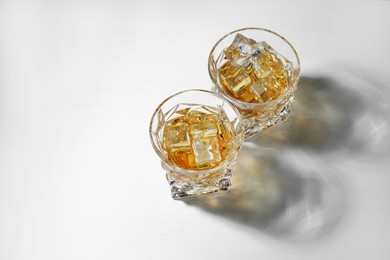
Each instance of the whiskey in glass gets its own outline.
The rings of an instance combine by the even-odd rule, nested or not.
[[[166,171],[166,176],[171,188],[172,198],[177,199],[185,197],[227,190],[231,184],[231,178],[237,155],[244,138],[244,130],[240,114],[228,101],[211,92],[203,90],[187,90],[173,95],[160,104],[153,115],[150,126],[150,135],[153,147],[161,159],[163,167]]]

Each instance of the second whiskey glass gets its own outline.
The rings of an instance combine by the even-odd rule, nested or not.
[[[294,98],[300,71],[300,61],[297,53],[293,46],[282,36],[272,31],[261,28],[242,28],[229,33],[218,40],[210,52],[208,64],[209,73],[214,85],[213,91],[220,94],[234,104],[243,117],[246,138],[253,136],[262,130],[287,120],[290,114],[290,106]],[[256,46],[252,50],[251,46]]]

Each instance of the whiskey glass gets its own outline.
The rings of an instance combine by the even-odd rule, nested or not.
[[[210,53],[208,63],[209,74],[214,85],[212,89],[233,103],[242,115],[245,129],[245,138],[251,137],[262,130],[287,120],[291,112],[290,107],[293,102],[300,71],[300,61],[297,53],[293,46],[282,36],[272,31],[261,28],[242,28],[227,34],[217,41]]]
[[[153,148],[161,159],[162,166],[166,173],[166,177],[171,189],[171,194],[174,199],[178,199],[208,193],[213,193],[226,190],[231,186],[231,179],[236,161],[237,154],[244,139],[244,130],[240,113],[229,101],[213,92],[205,90],[195,89],[180,92],[173,95],[164,100],[156,109],[151,119],[149,132]]]

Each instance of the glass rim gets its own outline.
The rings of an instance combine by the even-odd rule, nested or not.
[[[151,118],[149,126],[149,136],[153,147],[155,151],[163,162],[168,166],[174,170],[175,172],[184,171],[189,174],[196,174],[213,171],[217,171],[225,167],[230,163],[227,157],[222,163],[217,166],[213,168],[201,170],[191,170],[182,168],[175,165],[164,157],[160,150],[156,145],[154,140],[152,126],[153,126],[153,122],[158,112],[165,103],[171,99],[181,94],[188,92],[201,92],[213,95],[216,98],[226,102],[235,113],[238,118],[241,130],[241,134],[236,134],[233,138],[237,140],[241,135],[243,141],[244,139],[245,133],[243,123],[243,119],[241,114],[235,106],[229,100],[222,96],[214,92],[208,90],[202,89],[188,89],[173,94],[164,99],[157,107],[154,112]],[[242,141],[240,147],[242,143]]]
[[[290,94],[291,91],[297,83],[299,79],[300,69],[301,65],[300,64],[300,60],[298,54],[295,49],[292,45],[286,38],[279,34],[271,30],[263,28],[257,27],[246,27],[244,28],[237,29],[226,34],[219,39],[214,45],[210,52],[208,60],[208,68],[209,76],[213,83],[217,88],[230,102],[234,103],[238,103],[248,107],[249,108],[254,108],[268,106],[272,104],[281,102],[286,96]],[[297,61],[297,70],[298,74],[295,80],[294,84],[292,84],[284,94],[273,100],[259,103],[252,103],[243,101],[235,98],[226,93],[220,86],[218,83],[214,81],[210,65],[213,58],[214,51],[223,40],[228,37],[234,34],[243,31],[247,30],[253,30],[264,31],[272,34],[276,36],[289,45],[289,46],[293,52],[295,57]]]

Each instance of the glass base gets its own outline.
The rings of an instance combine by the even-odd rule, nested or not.
[[[255,115],[251,117],[243,118],[243,122],[245,130],[245,139],[253,136],[259,133],[263,130],[288,120],[291,113],[291,104],[294,100],[294,96],[292,96],[284,103],[280,105],[275,110],[267,111],[260,115]]]
[[[210,172],[203,174],[199,174],[191,176],[187,174],[179,173],[168,171],[166,174],[166,176],[171,188],[171,194],[173,199],[181,199],[189,197],[196,196],[204,194],[214,193],[222,191],[226,191],[231,185],[231,179],[233,171],[231,164],[229,167],[221,170],[217,172]]]

